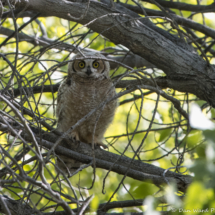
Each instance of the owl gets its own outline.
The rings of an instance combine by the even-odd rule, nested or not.
[[[109,62],[101,59],[106,57],[98,53],[85,53],[84,55],[78,54],[71,59],[72,60],[68,65],[68,76],[61,84],[58,91],[57,104],[57,118],[58,122],[57,126],[57,130],[61,132],[65,132],[91,111],[98,107],[103,102],[115,96],[116,94],[115,89],[109,75],[110,67]],[[103,141],[104,134],[114,117],[114,114],[117,107],[117,100],[116,98],[95,112],[81,124],[72,131],[69,135],[77,141],[75,142],[81,141],[90,144],[94,142],[95,145],[106,147]],[[77,169],[83,164],[79,162],[64,156],[58,156],[57,161],[57,166],[65,173],[73,174]]]

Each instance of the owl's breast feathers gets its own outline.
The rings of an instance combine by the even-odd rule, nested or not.
[[[66,131],[79,120],[89,113],[92,110],[99,106],[102,102],[107,100],[115,96],[116,92],[114,87],[110,78],[102,79],[86,79],[74,74],[63,82],[59,88],[57,101],[58,103],[57,108],[58,126],[58,130],[64,132]],[[78,130],[86,135],[90,132],[91,134],[96,123],[96,135],[103,136],[108,126],[113,119],[115,110],[117,106],[117,100],[112,100],[111,102],[107,103],[104,107],[99,109],[84,122]]]

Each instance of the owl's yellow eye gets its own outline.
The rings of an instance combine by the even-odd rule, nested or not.
[[[99,62],[93,62],[93,66],[94,68],[98,68],[99,66]]]
[[[82,70],[85,66],[85,62],[81,61],[81,63],[80,61],[78,65]]]

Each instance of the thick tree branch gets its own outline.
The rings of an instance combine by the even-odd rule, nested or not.
[[[81,20],[79,22],[97,32],[102,34],[116,44],[121,44],[125,46],[134,53],[142,57],[164,71],[169,78],[169,79],[182,81],[187,80],[191,81],[194,84],[188,88],[191,89],[190,93],[193,93],[201,99],[205,100],[215,108],[215,92],[214,88],[215,82],[215,69],[214,65],[209,65],[199,56],[191,51],[186,44],[167,32],[155,26],[147,19],[141,18],[135,13],[119,5],[118,4],[115,10],[108,8],[108,6],[97,1],[91,1],[91,3],[87,15]],[[70,13],[75,17],[79,16],[80,11],[84,11],[85,7],[82,3],[74,2],[52,0],[36,0],[38,1],[29,0],[29,9],[33,10],[47,16],[55,16],[73,21],[67,14]],[[20,6],[27,4],[23,1],[21,1]]]
[[[204,34],[213,38],[215,38],[215,30],[205,25],[200,24],[190,19],[184,18],[180,16],[173,14],[171,14],[171,16],[175,22],[176,21],[179,24],[186,27],[196,30],[203,33]],[[144,9],[148,16],[157,16],[166,17],[166,15],[161,11],[154,10],[150,9]],[[139,14],[145,15],[143,13],[143,12],[140,7],[123,3],[119,3],[123,6]],[[214,9],[215,11],[215,6]],[[175,1],[174,3],[176,3]]]
[[[162,6],[168,8],[176,9],[180,10],[196,12],[214,12],[215,10],[215,3],[213,3],[210,5],[196,5],[190,4],[179,2],[166,1],[160,0],[156,0],[156,2],[160,4]],[[143,2],[147,2],[153,4],[153,2],[149,0],[142,0]]]
[[[95,154],[96,167],[101,168],[109,170],[111,166],[111,171],[124,175],[127,171],[127,176],[141,181],[150,181],[157,185],[167,184],[166,182],[174,181],[177,185],[178,189],[183,192],[185,191],[191,182],[191,177],[187,175],[183,175],[173,172],[168,171],[165,175],[165,179],[163,176],[165,169],[149,164],[136,160],[126,157],[122,157],[118,155],[101,149],[97,147],[93,153],[91,146],[87,144],[81,142],[77,148],[77,144],[68,139],[63,139],[63,144],[67,145],[67,149],[61,146],[57,146],[55,150],[57,154],[68,156],[68,157],[79,161],[83,163],[90,163],[93,158],[93,154]],[[60,137],[52,133],[48,133],[43,131],[43,139],[38,137],[37,140],[40,145],[48,149],[51,149],[56,140]],[[17,135],[9,129],[9,127],[2,123],[0,123],[0,130],[5,132],[6,131],[11,131],[13,135]],[[30,137],[26,133],[22,132],[22,137],[27,141],[31,141]],[[34,131],[39,132],[37,129],[33,129]]]

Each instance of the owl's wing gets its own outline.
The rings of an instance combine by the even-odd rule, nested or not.
[[[58,124],[57,126],[58,130],[61,126],[60,126],[63,120],[64,105],[64,102],[66,98],[65,97],[66,87],[67,89],[66,81],[63,81],[60,86],[58,90],[57,101],[57,110],[56,112]]]

